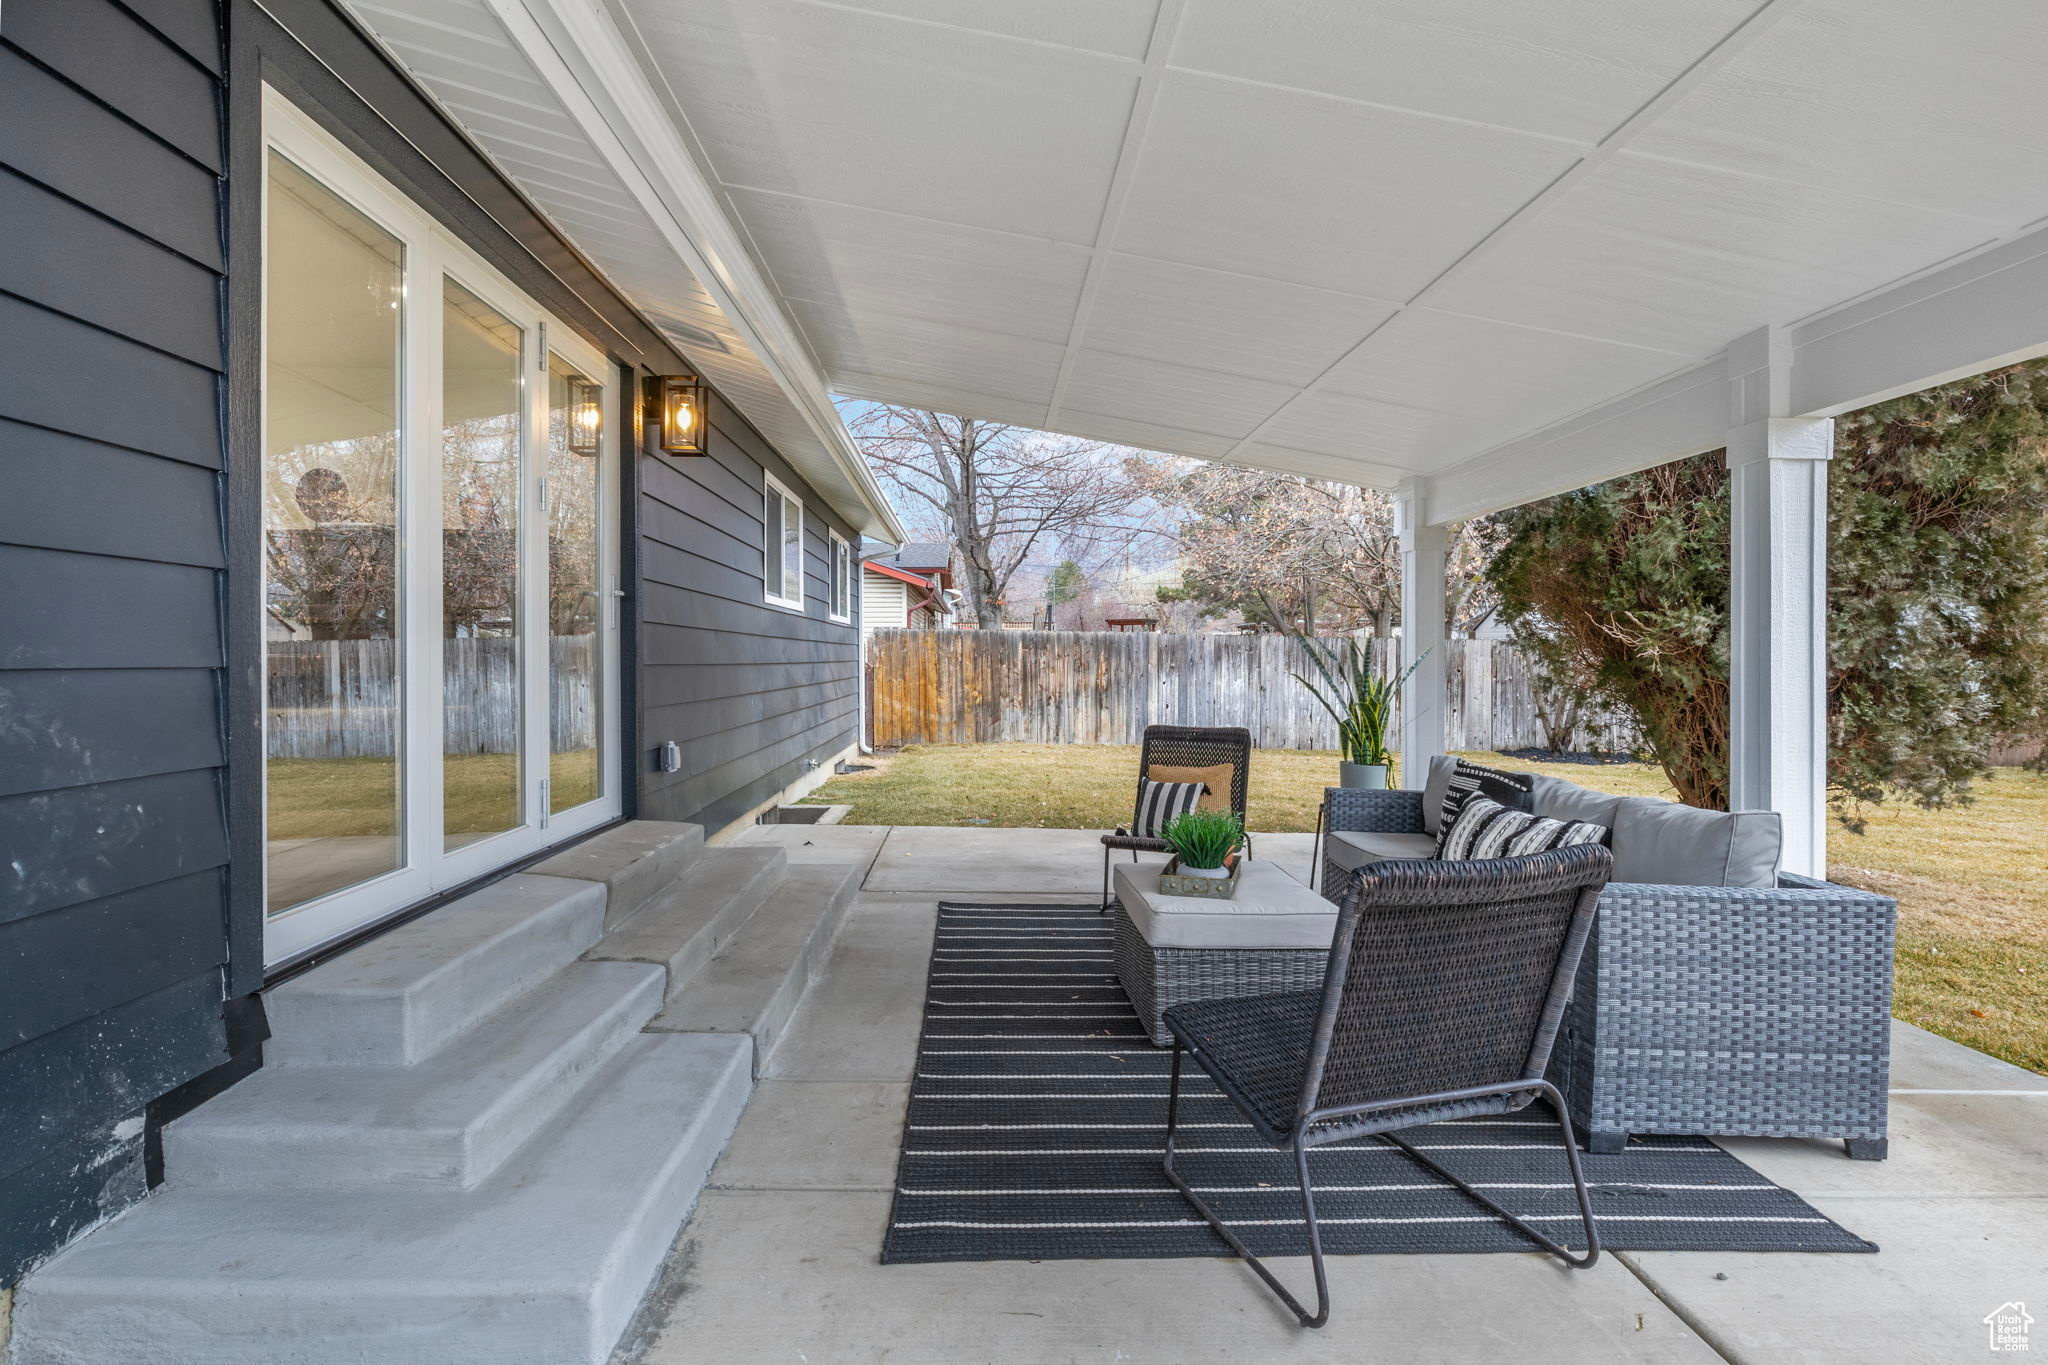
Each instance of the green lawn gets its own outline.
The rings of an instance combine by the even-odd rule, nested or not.
[[[1937,812],[1888,806],[1871,815],[1867,834],[1830,830],[1831,877],[1894,897],[1900,902],[1895,1011],[1899,1017],[2048,1075],[2048,852],[2048,775],[2001,768],[1968,806]],[[879,760],[876,772],[834,778],[809,800],[853,805],[850,824],[989,824],[993,826],[1102,829],[1129,819],[1137,757],[1134,747],[1003,744],[979,746],[918,746]],[[1312,831],[1321,789],[1335,780],[1334,753],[1260,750],[1254,757],[1248,816],[1255,832]],[[1542,771],[1618,794],[1671,796],[1660,770],[1647,765],[1538,764],[1491,755],[1471,756],[1501,767]]]

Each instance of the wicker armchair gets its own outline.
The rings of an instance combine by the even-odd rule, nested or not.
[[[1252,739],[1248,729],[1187,727],[1152,725],[1144,729],[1138,775],[1133,790],[1133,825],[1144,780],[1155,766],[1200,768],[1228,764],[1233,768],[1230,807],[1241,821],[1245,818]],[[1134,862],[1140,852],[1171,852],[1171,846],[1162,839],[1136,835],[1125,825],[1101,838],[1104,850],[1101,910],[1106,914],[1113,904],[1110,882],[1111,858],[1116,851],[1130,851]],[[1245,848],[1249,856],[1249,837]]]
[[[1215,1000],[1173,1006],[1164,1017],[1175,1039],[1163,1163],[1169,1180],[1308,1328],[1328,1321],[1329,1293],[1307,1156],[1313,1146],[1378,1136],[1575,1269],[1598,1260],[1598,1234],[1565,1102],[1545,1074],[1612,857],[1604,847],[1587,845],[1516,858],[1461,862],[1391,861],[1368,866],[1347,877],[1322,990]],[[1189,1053],[1268,1143],[1293,1150],[1319,1304],[1313,1314],[1303,1307],[1174,1168],[1182,1051]],[[1574,1254],[1397,1136],[1400,1130],[1445,1120],[1518,1111],[1540,1095],[1556,1114],[1585,1235],[1583,1253]]]
[[[1593,1152],[1619,1152],[1631,1133],[1839,1138],[1851,1158],[1877,1160],[1886,1155],[1894,900],[1834,884],[1783,874],[1774,888],[1612,883],[1606,888],[1550,1072]],[[1421,792],[1328,790],[1325,830],[1416,834],[1424,831]],[[1329,858],[1326,843],[1321,855],[1323,895],[1336,901],[1348,874]]]

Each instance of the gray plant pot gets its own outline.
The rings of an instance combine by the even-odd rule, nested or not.
[[[1358,764],[1340,760],[1340,786],[1349,789],[1384,790],[1388,788],[1389,764]]]

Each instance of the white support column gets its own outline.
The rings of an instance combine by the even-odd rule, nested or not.
[[[1784,823],[1784,871],[1821,878],[1826,873],[1827,711],[1827,464],[1833,449],[1833,420],[1785,415],[1789,385],[1789,351],[1777,329],[1763,329],[1729,349],[1733,425],[1726,444],[1731,483],[1731,682],[1730,809],[1778,810]]]
[[[1402,786],[1419,791],[1423,787],[1431,759],[1445,751],[1446,683],[1445,615],[1447,531],[1428,522],[1426,480],[1413,477],[1403,480],[1395,495],[1395,531],[1401,546],[1402,588],[1401,669],[1412,672],[1402,689],[1400,741]]]

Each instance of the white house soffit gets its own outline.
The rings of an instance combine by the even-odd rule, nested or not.
[[[1888,361],[1862,299],[1976,252],[1987,261],[2046,215],[2048,14],[2011,0],[1956,7],[1906,0],[1698,0],[1677,6],[1526,0],[1033,0],[601,0],[704,175],[706,188],[836,390],[1188,454],[1385,485],[1412,474],[1442,479],[1440,507],[1498,505],[1717,445],[1715,403],[1679,377],[1719,374],[1721,348],[1762,324],[1796,333],[1798,407],[1841,406],[2035,349],[2032,294],[2013,292],[1982,322],[1959,282],[1918,312],[1936,332],[1917,360],[1896,322]],[[1872,81],[1912,60],[1914,82]]]
[[[867,535],[899,541],[903,533],[799,344],[796,359],[808,373],[808,387],[786,361],[774,364],[760,330],[749,324],[678,214],[676,203],[653,184],[643,167],[649,155],[618,137],[615,123],[585,93],[592,83],[580,48],[570,48],[586,75],[573,73],[551,10],[548,26],[516,0],[349,0],[362,22],[590,261],[754,424],[820,493]]]
[[[1355,356],[1373,343],[1375,338],[1402,324],[1443,297],[1476,266],[1497,251],[1610,162],[1663,114],[1700,86],[1799,5],[1802,0],[1764,0],[1760,6],[1524,204],[1410,296],[1401,308],[1252,432],[1245,442],[1254,443],[1275,423],[1283,422],[1293,404],[1314,395]]]
[[[1573,13],[1583,47],[1532,53],[1510,5],[1442,31],[1499,66],[1474,79],[1379,71],[1403,87],[1395,106],[1333,89],[1328,69],[1297,90],[1280,73],[1234,73],[1227,33],[1293,24],[1283,63],[1314,53],[1290,7],[1224,0],[937,7],[886,0],[728,5],[717,0],[611,0],[609,7],[674,100],[674,114],[840,393],[915,402],[1203,457],[1258,463],[1267,451],[1299,451],[1339,477],[1378,483],[1453,463],[1571,409],[1695,362],[1699,350],[1640,345],[1417,305],[1414,294],[1459,261],[1449,242],[1491,244],[1499,227],[1571,188],[1641,126],[1753,40],[1799,0],[1725,4],[1650,26],[1638,49],[1599,38],[1599,15]],[[1303,220],[1346,240],[1305,264],[1259,233],[1237,233],[1225,251],[1191,254],[1159,233],[1264,194],[1234,182],[1231,157],[1286,161],[1272,188],[1345,182],[1392,205],[1432,179],[1435,157],[1451,155],[1475,183],[1512,147],[1513,176],[1419,249],[1413,221],[1401,227],[1398,292],[1377,292],[1374,239],[1331,203],[1304,206]],[[1479,392],[1403,404],[1386,397],[1396,371],[1419,374],[1448,356],[1469,365],[1479,349],[1501,370],[1533,366]],[[1170,214],[1141,169],[1199,170],[1211,179],[1201,212]],[[1377,134],[1405,138],[1389,168],[1403,179],[1388,197],[1375,170]],[[951,103],[919,94],[948,80],[979,88]],[[1416,35],[1439,32],[1425,5],[1398,16]],[[1508,69],[1520,78],[1509,100],[1495,77]],[[1263,256],[1231,260],[1229,251],[1263,242]],[[1139,223],[1125,221],[1132,194],[1143,196]],[[1348,364],[1372,340],[1374,366]],[[1572,70],[1594,72],[1593,87],[1574,87]]]

